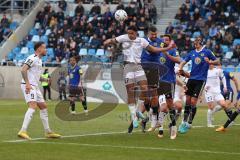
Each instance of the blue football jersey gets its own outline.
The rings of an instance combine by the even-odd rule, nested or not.
[[[78,86],[78,85],[80,81],[81,72],[81,68],[77,65],[73,66],[75,67],[70,66],[68,69],[69,79],[69,85],[72,86]]]
[[[175,83],[176,81],[175,66],[175,62],[171,61],[164,53],[160,53],[159,59],[159,63],[165,66],[167,66],[165,67],[169,69],[168,70],[166,74],[160,78],[163,82],[164,81],[172,83]],[[179,56],[179,54],[177,50],[176,49],[172,49],[168,51],[167,51],[169,55],[174,56],[174,57]]]
[[[141,61],[142,63],[147,62],[154,62],[158,63],[158,61],[160,53],[156,54],[157,53],[152,53],[148,51],[145,49],[144,48],[141,56]],[[151,45],[155,47],[159,47],[157,48],[163,47],[164,44],[162,39],[158,38],[157,37],[155,41],[151,41],[149,38],[145,38],[149,43]]]
[[[224,71],[223,71],[226,81],[227,90],[230,92],[234,92],[233,91],[231,84],[231,80],[234,78],[234,74],[232,72]],[[223,94],[223,89],[224,87],[225,86],[221,85],[221,90]]]
[[[208,49],[204,48],[200,51],[192,50],[192,51],[188,53],[184,60],[185,61],[187,62],[191,60],[192,62],[192,68],[190,73],[190,77],[189,79],[199,80],[203,80],[206,81],[209,67],[209,65],[205,60],[204,58],[206,57],[210,60],[216,60],[216,58],[212,51],[211,51]]]

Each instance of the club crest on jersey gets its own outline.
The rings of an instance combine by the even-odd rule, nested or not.
[[[160,63],[163,64],[166,62],[166,59],[163,57],[160,58]]]
[[[195,64],[200,64],[201,62],[201,58],[197,57],[195,59]]]

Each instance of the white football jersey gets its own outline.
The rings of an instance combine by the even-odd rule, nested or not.
[[[223,79],[224,77],[224,75],[222,69],[218,68],[212,68],[214,69],[209,69],[208,72],[207,81],[205,87],[205,88],[207,91],[208,92],[217,93],[221,93],[220,86],[221,85],[220,78]],[[226,86],[226,82],[224,80],[223,83],[225,83],[224,86]]]
[[[130,40],[127,34],[123,35],[116,37],[116,41],[120,43],[122,43],[122,47],[123,49],[122,51],[124,55],[124,61],[135,63],[140,63],[141,61],[141,57],[143,49],[147,47],[149,44],[149,43],[146,39],[138,37],[134,40]]]
[[[25,64],[29,66],[30,67],[27,73],[28,73],[28,78],[29,82],[31,85],[38,86],[41,74],[42,74],[42,61],[37,55],[33,54],[29,56],[24,63]],[[26,83],[25,82],[22,78],[22,83]]]

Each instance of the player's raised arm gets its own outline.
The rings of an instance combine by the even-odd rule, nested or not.
[[[173,48],[173,46],[171,45],[167,46],[169,47],[159,48],[155,47],[151,45],[149,45],[145,48],[150,52],[155,53],[164,52],[169,50]]]

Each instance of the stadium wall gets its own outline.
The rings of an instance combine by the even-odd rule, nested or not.
[[[44,0],[39,0],[39,2],[27,16],[20,25],[9,38],[0,48],[0,61],[6,57],[8,53],[10,53],[12,49],[16,47],[19,42],[29,33],[29,31],[33,26],[35,21],[36,15],[40,9],[44,6]]]
[[[0,66],[0,83],[1,85],[4,81],[4,86],[0,85],[0,99],[23,99],[23,95],[20,87],[21,81],[21,76],[20,67],[10,66]],[[94,82],[89,82],[84,85],[90,89],[95,89],[104,92],[109,92],[115,95],[118,99],[120,103],[123,103],[123,101],[117,93],[116,91],[116,87],[122,88],[121,92],[125,92],[125,88],[122,83],[115,83],[116,86],[113,85],[111,80],[105,80],[101,79],[100,81],[99,79]],[[101,99],[101,95],[97,94],[96,95],[94,99],[93,97],[88,97],[88,101],[95,102],[99,102],[102,100],[96,99],[96,98],[100,98]],[[57,99],[58,95],[57,91],[52,90],[52,99]],[[233,74],[236,76],[240,85],[240,73],[238,72]],[[48,68],[50,73],[54,71],[57,68],[51,67],[53,68]],[[203,104],[201,105],[206,105],[205,100],[204,98],[203,100]],[[236,91],[234,87],[235,92],[236,94]],[[126,93],[122,94],[125,95]],[[106,87],[104,86],[107,85]]]

